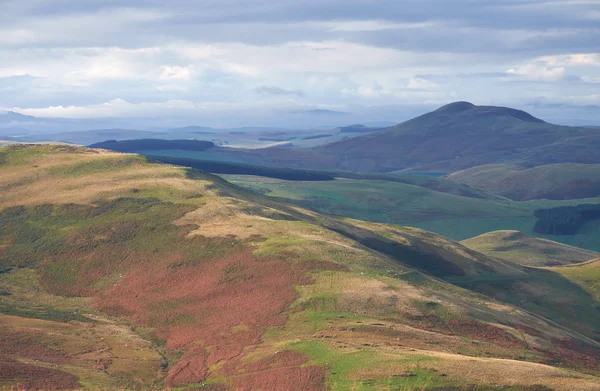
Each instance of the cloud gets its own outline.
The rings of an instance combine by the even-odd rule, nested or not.
[[[195,66],[191,65],[185,67],[181,66],[171,66],[167,65],[162,67],[162,72],[159,77],[159,80],[165,81],[170,80],[188,80],[192,79],[195,73]]]
[[[191,102],[179,100],[173,100],[162,102],[144,102],[137,104],[131,103],[119,98],[104,103],[85,106],[54,106],[43,108],[12,108],[11,110],[22,114],[47,118],[85,118],[118,117],[153,116],[159,116],[166,111],[176,111],[197,109],[201,107]]]
[[[391,92],[385,90],[382,86],[377,83],[370,87],[364,86],[359,86],[355,88],[345,88],[341,90],[342,94],[361,97],[370,98],[376,98],[391,94]]]
[[[407,88],[412,89],[429,89],[438,88],[439,86],[438,84],[432,81],[417,77],[414,77],[410,79],[408,83]]]
[[[521,77],[526,80],[536,81],[555,82],[561,80],[565,75],[565,67],[556,67],[552,68],[543,66],[540,66],[536,64],[528,64],[523,66],[508,69],[506,72],[507,74]]]
[[[554,56],[543,56],[538,59],[538,61],[543,62],[550,66],[567,66],[590,65],[600,65],[600,55],[597,53],[581,53],[579,54],[553,55]]]
[[[300,90],[288,90],[274,86],[268,86],[262,85],[264,86],[259,86],[254,89],[254,93],[261,95],[284,96],[294,96],[301,97],[306,96],[304,92]]]
[[[66,115],[110,115],[135,112],[139,115],[153,115],[152,110],[169,115],[184,112],[180,102],[207,103],[210,107],[254,104],[257,100],[270,107],[285,101],[340,107],[347,111],[365,105],[402,105],[465,100],[487,103],[512,103],[537,97],[592,96],[600,78],[599,27],[600,2],[589,0],[566,1],[553,0],[453,0],[379,0],[375,3],[367,0],[225,0],[200,3],[189,0],[158,1],[154,0],[90,0],[75,2],[64,0],[3,0],[0,21],[0,78],[23,74],[33,75],[36,80],[14,79],[0,80],[0,106],[37,110]],[[517,81],[529,82],[524,90]],[[169,109],[166,101],[177,106]],[[155,107],[145,111],[139,107]]]
[[[403,23],[391,22],[383,20],[358,20],[354,21],[344,21],[332,22],[327,29],[328,32],[366,32],[377,31],[392,30],[415,29],[430,27],[434,25],[432,22],[425,22]]]
[[[582,75],[581,80],[587,83],[600,83],[600,77],[584,76],[583,77]]]
[[[230,115],[237,112],[244,114],[248,112],[262,112],[275,110],[290,111],[294,108],[303,107],[296,104],[290,105],[286,103],[282,104],[271,104],[267,105],[263,102],[258,101],[250,102],[196,102],[185,100],[172,100],[152,102],[142,102],[136,103],[117,98],[104,103],[81,106],[76,105],[66,106],[53,106],[42,108],[23,108],[15,107],[3,109],[37,117],[50,118],[122,118],[149,117],[161,117],[167,115],[175,116],[180,115],[197,117],[206,115],[215,116]],[[313,105],[308,108],[313,109]]]

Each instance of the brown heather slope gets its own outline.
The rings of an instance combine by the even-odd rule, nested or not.
[[[600,303],[577,293],[560,296],[553,289],[561,275],[548,271],[550,280],[542,280],[524,268],[474,252],[457,243],[421,230],[332,218],[273,201],[231,185],[219,178],[167,165],[150,164],[138,156],[64,146],[15,146],[1,148],[0,183],[0,358],[0,387],[19,384],[27,389],[68,389],[77,386],[90,389],[164,389],[170,387],[221,390],[334,389],[468,390],[494,388],[500,390],[600,390],[600,352],[595,333],[598,319],[591,308]],[[546,298],[527,310],[451,284],[444,280],[503,296],[498,284],[515,284],[516,300],[533,290]]]
[[[537,199],[555,199],[559,200],[572,199],[592,198],[600,195],[600,165],[594,164],[561,163],[541,166],[527,169],[523,167],[498,164],[478,166],[450,174],[447,179],[481,189],[518,201],[523,201]]]
[[[558,266],[571,264],[586,261],[600,256],[598,253],[567,245],[549,240],[529,237],[518,231],[505,230],[489,232],[472,238],[461,241],[460,243],[469,248],[483,254],[502,259],[526,266]]]

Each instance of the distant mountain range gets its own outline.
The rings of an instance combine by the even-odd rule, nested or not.
[[[600,131],[594,128],[561,126],[548,123],[523,111],[505,107],[477,106],[467,102],[455,102],[401,124],[378,131],[300,151],[277,147],[253,151],[222,149],[220,153],[256,164],[268,164],[307,168],[333,168],[357,172],[427,171],[451,172],[486,164],[515,164],[526,168],[555,163],[600,163]],[[349,129],[363,129],[353,126]]]
[[[335,129],[337,136],[329,138],[330,134],[312,133],[304,134],[311,142],[294,140],[293,130],[261,127],[250,127],[230,129],[214,129],[202,126],[190,126],[155,132],[120,128],[89,131],[15,137],[26,131],[26,126],[14,127],[28,121],[37,125],[47,121],[54,126],[70,120],[43,120],[10,112],[0,117],[0,135],[15,141],[62,141],[83,144],[89,144],[112,139],[118,140],[148,138],[161,139],[182,139],[186,138],[213,141],[218,145],[252,146],[248,149],[215,147],[211,153],[251,164],[317,169],[338,169],[356,172],[391,172],[400,171],[453,172],[488,164],[508,164],[527,168],[560,163],[600,164],[600,129],[591,127],[572,127],[552,124],[523,111],[505,107],[477,106],[467,102],[455,102],[395,126],[380,129],[361,125],[351,125]],[[236,134],[219,141],[223,132],[244,134],[264,132],[263,138],[277,138],[291,143],[265,148],[250,137],[239,144],[235,142]]]

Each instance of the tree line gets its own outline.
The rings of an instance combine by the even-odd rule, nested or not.
[[[335,179],[333,175],[326,174],[315,171],[278,167],[251,165],[243,163],[225,162],[172,157],[146,155],[149,159],[163,163],[195,168],[209,173],[218,174],[228,174],[251,175],[267,177],[286,180],[305,181],[326,181]]]
[[[541,234],[554,235],[569,235],[576,234],[583,225],[588,221],[600,219],[600,204],[584,204],[575,206],[564,206],[546,209],[539,209],[534,212],[534,216],[538,219],[534,227],[534,231]]]
[[[170,149],[196,151],[203,151],[216,146],[213,142],[197,140],[175,140],[153,139],[138,139],[134,140],[124,140],[120,141],[114,140],[109,140],[93,144],[88,147],[93,148],[98,148],[107,149],[119,152],[135,152],[143,150],[157,150]]]

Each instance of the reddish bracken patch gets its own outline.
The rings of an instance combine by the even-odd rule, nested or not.
[[[292,390],[315,391],[322,391],[326,390],[325,377],[325,368],[314,366],[308,367],[300,367],[280,368],[261,373],[250,374],[235,379],[232,389],[243,391],[260,390]]]
[[[0,384],[7,381],[18,386],[26,390],[63,390],[76,389],[80,387],[76,377],[73,375],[60,370],[35,366],[18,362],[7,357],[0,356]]]
[[[279,368],[292,367],[299,367],[307,362],[306,356],[300,352],[288,351],[279,351],[263,359],[246,363],[241,362],[242,358],[238,358],[227,363],[221,368],[220,373],[228,377],[266,371]]]
[[[493,325],[468,319],[452,319],[443,321],[435,315],[431,315],[406,316],[420,323],[413,325],[418,328],[441,333],[441,334],[462,336],[479,341],[488,342],[501,347],[521,349],[526,347],[525,343],[501,328]]]
[[[471,320],[461,320],[453,319],[448,321],[448,328],[456,335],[461,335],[473,339],[492,343],[499,346],[510,348],[515,348],[519,349],[525,347],[525,343],[503,329],[499,327]]]
[[[88,297],[96,295],[99,290],[93,285],[103,279],[118,273],[125,273],[132,267],[136,265],[151,263],[177,262],[184,258],[183,254],[174,251],[167,253],[136,253],[119,246],[99,246],[92,249],[71,251],[60,255],[60,257],[50,257],[41,269],[41,284],[44,289],[55,294],[70,297]],[[53,275],[48,265],[59,263],[63,266],[59,271],[58,276]],[[60,279],[64,273],[72,277],[65,280]]]
[[[302,367],[301,365],[307,362],[306,358],[302,353],[289,351],[281,351],[259,361],[243,364],[237,359],[226,364],[220,372],[232,378],[230,388],[237,390],[297,390],[318,391],[325,390],[325,367],[311,366]]]
[[[248,251],[243,251],[224,259],[205,262],[199,265],[185,265],[178,267],[169,267],[162,263],[151,263],[136,266],[113,287],[99,296],[96,301],[96,307],[100,310],[129,318],[135,323],[155,327],[159,337],[165,339],[168,348],[179,349],[186,352],[179,362],[170,369],[166,381],[167,386],[177,386],[201,381],[206,378],[208,366],[233,359],[241,353],[244,347],[257,344],[265,327],[284,325],[287,319],[281,312],[296,298],[295,285],[308,284],[313,280],[306,273],[314,268],[308,264],[289,262],[278,259],[257,259]],[[296,375],[312,379],[314,375],[310,369],[310,376],[298,368]]]
[[[583,344],[577,341],[569,339],[554,339],[552,341],[557,351],[552,352],[547,350],[541,351],[551,358],[551,364],[560,364],[567,367],[575,368],[580,367],[595,370],[600,370],[600,350]]]
[[[67,363],[69,358],[68,355],[61,351],[48,347],[41,343],[41,338],[44,334],[31,331],[26,331],[14,332],[0,328],[0,353],[10,355],[18,355],[21,357],[54,363]]]
[[[531,336],[542,336],[543,334],[538,330],[532,327],[526,326],[527,325],[518,324],[514,323],[516,324],[511,324],[510,326],[519,331],[523,333],[527,334]]]

